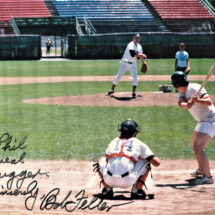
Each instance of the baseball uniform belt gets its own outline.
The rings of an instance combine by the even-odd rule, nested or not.
[[[135,62],[128,62],[128,64],[133,64]]]
[[[121,175],[122,178],[127,176],[128,174],[129,176],[129,172],[127,172]],[[114,175],[109,171],[109,169],[107,173],[111,176]]]

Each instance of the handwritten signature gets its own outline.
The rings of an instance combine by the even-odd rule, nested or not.
[[[71,189],[62,201],[60,202],[57,201],[57,197],[60,192],[60,188],[56,188],[52,190],[46,195],[44,193],[43,196],[39,199],[43,199],[40,205],[40,210],[47,210],[61,208],[59,209],[64,209],[68,212],[72,212],[76,210],[83,210],[87,209],[92,210],[96,208],[101,211],[105,210],[106,208],[106,212],[110,211],[113,207],[121,206],[132,203],[135,201],[130,201],[125,203],[108,206],[106,202],[103,202],[103,198],[98,201],[99,197],[95,197],[90,201],[88,201],[88,197],[85,196],[85,190],[81,190],[75,197],[76,201],[69,201],[67,200],[70,196],[72,193]],[[13,196],[24,195],[24,196],[29,195],[26,199],[25,202],[25,206],[27,210],[32,211],[34,207],[36,201],[38,197],[39,189],[36,184],[38,184],[36,180],[34,180],[27,186],[27,190],[25,191],[21,191],[18,189],[13,190],[15,191],[8,191],[8,190],[0,192],[0,195],[9,195]],[[71,209],[71,206],[75,206],[73,207]]]
[[[43,196],[39,199],[43,199],[40,205],[40,210],[44,210],[45,209],[47,210],[61,208],[59,209],[64,209],[68,212],[72,212],[76,210],[83,210],[87,209],[92,210],[96,208],[101,211],[105,210],[105,208],[107,213],[111,208],[128,204],[133,203],[133,201],[127,202],[125,203],[108,206],[106,202],[103,202],[103,198],[98,201],[96,200],[100,199],[98,197],[94,197],[91,201],[88,201],[88,197],[84,196],[85,194],[85,190],[81,190],[75,197],[76,201],[67,201],[67,200],[70,196],[72,192],[71,189],[65,197],[62,202],[57,202],[57,197],[60,192],[60,188],[56,188],[52,190],[46,195],[44,193]],[[33,209],[33,205],[30,209],[27,205],[29,200],[33,199],[33,203],[35,203],[37,196],[37,192],[34,193],[34,194],[30,196],[26,199],[25,204],[26,209],[31,210]],[[71,206],[75,206],[73,207],[71,209]]]
[[[99,198],[95,196],[92,200],[88,200],[88,197],[85,196],[85,190],[81,190],[75,197],[74,201],[68,199],[72,193],[71,189],[60,203],[57,199],[58,195],[60,192],[60,188],[56,188],[52,190],[47,194],[45,194],[39,199],[42,200],[40,206],[40,210],[48,210],[60,208],[60,209],[64,209],[68,212],[72,212],[76,210],[83,210],[87,209],[92,210],[96,208],[101,211],[106,210],[106,212],[110,211],[114,207],[120,206],[128,204],[133,203],[133,201],[127,202],[125,203],[108,206],[106,202]],[[24,195],[24,196],[28,195],[25,201],[25,206],[27,210],[32,211],[34,207],[36,201],[38,197],[39,189],[37,180],[32,181],[27,187],[26,191],[21,191],[22,186],[26,178],[34,179],[39,175],[44,175],[49,178],[49,172],[43,172],[39,169],[35,174],[31,171],[24,170],[19,173],[18,174],[14,171],[8,174],[4,173],[5,174],[0,173],[0,179],[7,177],[9,178],[7,182],[6,191],[3,185],[1,185],[2,191],[0,191],[0,196],[9,195],[13,196]],[[0,148],[5,151],[7,150],[12,151],[19,149],[24,150],[28,145],[24,145],[27,139],[27,135],[16,145],[17,139],[14,140],[15,144],[12,145],[13,138],[7,132],[0,137]],[[24,163],[24,159],[27,153],[23,152],[18,161],[16,159],[10,160],[8,157],[4,159],[0,160],[0,164],[10,163],[11,164]],[[17,179],[16,184],[16,190],[11,190],[14,183],[14,179]],[[2,143],[6,144],[2,148]]]
[[[0,172],[0,178],[8,177],[10,178],[7,182],[7,189],[9,189],[9,191],[12,187],[14,179],[18,177],[22,177],[17,180],[16,186],[19,190],[21,188],[25,179],[30,178],[34,179],[37,175],[46,175],[46,177],[49,177],[48,173],[50,172],[46,172],[42,173],[40,172],[41,170],[39,169],[34,175],[30,170],[29,172],[26,170],[19,172],[21,173],[16,174],[16,172],[14,172],[14,171],[8,174],[4,173],[2,176]]]
[[[19,143],[17,147],[16,144],[12,146],[11,147],[12,138],[13,140],[12,135],[11,137],[8,133],[4,133],[0,138],[0,147],[2,143],[5,143],[5,146],[1,148],[5,151],[8,149],[9,151],[13,151],[17,149],[24,149],[28,146],[27,145],[23,146],[23,145],[26,141],[27,140],[27,136],[25,136]],[[14,142],[16,143],[17,141],[15,138]]]

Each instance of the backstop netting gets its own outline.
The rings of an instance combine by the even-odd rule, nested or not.
[[[39,35],[18,35],[20,36],[12,35],[0,35],[0,59],[5,60],[15,60],[22,59],[20,60],[29,59],[40,59],[41,57],[41,36]]]
[[[143,48],[143,52],[150,58],[175,58],[175,54],[179,49],[179,45],[181,42],[185,43],[185,50],[188,51],[190,58],[215,58],[215,33],[141,33],[141,39],[140,43]],[[128,43],[133,40],[133,35],[136,33],[130,33],[122,34],[103,34],[90,36],[86,36],[68,35],[68,58],[73,59],[121,59]]]

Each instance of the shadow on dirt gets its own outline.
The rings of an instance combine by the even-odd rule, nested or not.
[[[117,97],[113,95],[110,96],[110,97],[120,101],[126,101],[136,99],[138,97],[143,97],[140,95],[138,95],[135,97],[130,96],[132,97]]]
[[[111,198],[105,198],[101,196],[103,195],[99,194],[96,194],[92,195],[100,199],[116,200],[121,200],[125,201],[126,200],[128,201],[135,200],[130,197],[127,197],[122,194],[127,194],[131,195],[132,194],[128,191],[116,191],[115,193],[114,191],[114,196]],[[134,199],[137,200],[150,200],[154,199],[154,194],[147,194],[145,198],[141,198],[141,197],[138,199]],[[115,195],[118,194],[120,195]]]
[[[196,185],[194,183],[196,180],[200,178],[201,177],[196,177],[198,178],[194,178],[190,179],[184,181],[188,182],[186,183],[170,184],[157,184],[154,186],[161,187],[170,187],[176,189],[184,189],[196,187]],[[201,192],[205,192],[203,191],[192,190],[190,191]]]

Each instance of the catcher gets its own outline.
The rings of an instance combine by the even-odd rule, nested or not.
[[[120,66],[118,72],[118,73],[113,81],[112,88],[106,94],[106,96],[108,96],[114,93],[114,90],[119,81],[125,73],[128,69],[129,70],[131,75],[132,75],[133,81],[133,86],[132,97],[135,98],[136,96],[136,88],[138,84],[137,73],[137,67],[136,62],[137,58],[139,58],[144,62],[143,58],[144,59],[148,57],[144,54],[143,55],[142,47],[139,43],[141,38],[139,33],[133,36],[133,41],[132,41],[128,44],[123,56],[122,60],[120,62]],[[147,68],[145,62],[144,65],[141,70],[141,72],[145,73]]]
[[[118,131],[120,131],[122,135],[111,141],[111,142],[106,150],[105,157],[99,159],[97,163],[93,165],[98,173],[100,177],[104,187],[101,194],[103,198],[113,198],[113,188],[127,188],[132,186],[131,195],[131,199],[143,199],[146,197],[146,193],[142,188],[146,181],[148,174],[150,170],[150,164],[152,164],[156,167],[160,165],[161,162],[159,158],[155,156],[147,145],[135,137],[139,133],[141,129],[135,121],[128,119],[118,126]]]

